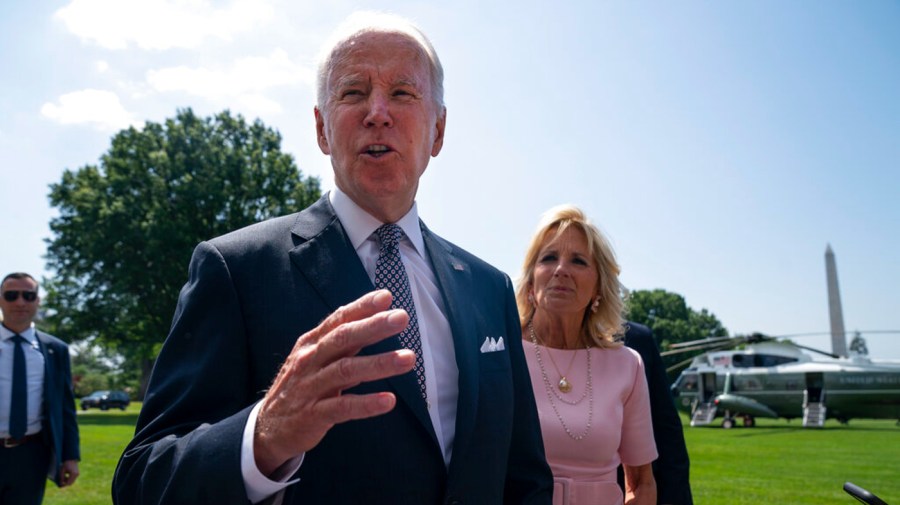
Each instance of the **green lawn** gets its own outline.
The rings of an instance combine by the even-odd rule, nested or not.
[[[872,491],[888,503],[900,504],[900,430],[893,421],[854,420],[845,427],[831,420],[820,430],[802,429],[798,421],[758,419],[756,428],[736,428],[725,430],[715,427],[691,428],[683,417],[692,466],[692,485],[696,505],[759,505],[851,505],[858,503],[841,489],[846,480]],[[93,410],[79,413],[82,447],[81,476],[74,486],[61,490],[48,483],[45,505],[103,505],[111,503],[110,486],[116,463],[132,434],[140,404],[133,404],[126,412]]]
[[[81,461],[79,465],[80,475],[74,486],[60,489],[48,480],[44,502],[48,505],[102,505],[111,503],[111,486],[112,478],[117,462],[125,447],[134,434],[134,429],[141,404],[133,401],[126,411],[115,410],[103,411],[93,409],[78,412],[78,419],[81,441]]]
[[[837,421],[829,420],[822,429],[804,429],[799,421],[757,419],[757,426],[753,428],[736,427],[727,431],[717,427],[690,427],[684,417],[686,439],[691,459],[691,474],[692,488],[697,505],[789,504],[850,505],[858,503],[841,489],[845,481],[849,481],[872,492],[888,503],[900,504],[900,431],[893,421],[853,420],[847,425],[840,425]]]

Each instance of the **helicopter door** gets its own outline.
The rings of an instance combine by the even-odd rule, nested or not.
[[[822,372],[813,372],[811,373],[806,373],[806,381],[807,401],[810,403],[820,403],[822,400],[822,393],[824,385],[824,376]]]
[[[716,372],[707,372],[701,374],[700,401],[702,403],[707,403],[712,402],[716,395]]]
[[[691,426],[709,425],[714,418],[715,420],[717,408],[714,402],[716,395],[716,372],[706,372],[700,374],[697,402],[692,413]]]
[[[805,373],[806,383],[806,390],[804,393],[803,418],[803,427],[814,427],[818,428],[823,426],[826,418],[826,412],[824,386],[824,376],[822,372]]]

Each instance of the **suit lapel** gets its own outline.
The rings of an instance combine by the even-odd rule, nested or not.
[[[331,312],[375,289],[326,196],[298,215],[291,232],[303,240],[289,254],[293,265],[298,268],[329,307]],[[408,407],[425,427],[436,445],[438,443],[434,428],[423,401],[414,373],[408,373],[401,376],[390,377],[386,380],[402,403]],[[358,355],[372,355],[401,349],[398,337],[394,336],[362,349]]]
[[[55,364],[55,354],[53,348],[46,343],[43,337],[36,329],[35,336],[38,343],[39,349],[44,358],[44,379],[43,390],[45,402],[42,406],[42,410],[46,415],[46,406],[52,404],[56,401],[55,396],[55,391],[52,386],[55,382],[56,367]]]
[[[473,288],[471,265],[454,255],[452,247],[431,232],[422,224],[423,237],[442,296],[453,338],[458,372],[458,398],[454,453],[467,444],[474,428],[478,401],[478,381],[479,377],[477,336],[475,332],[474,319],[465,315],[472,311],[462,305],[468,299],[465,293],[471,293]]]
[[[333,311],[374,289],[357,255],[326,197],[323,197],[308,209],[300,213],[291,232],[302,239],[301,243],[289,252],[291,260],[295,267],[301,271],[319,295],[329,307]]]

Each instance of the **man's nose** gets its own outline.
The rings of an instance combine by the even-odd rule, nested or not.
[[[388,127],[392,126],[392,119],[390,111],[390,102],[388,97],[381,93],[372,93],[369,98],[368,103],[368,111],[363,123],[368,127],[372,127],[381,126]]]

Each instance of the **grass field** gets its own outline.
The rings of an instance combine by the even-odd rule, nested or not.
[[[900,428],[892,421],[853,420],[847,427],[829,420],[822,430],[803,429],[797,421],[758,419],[756,428],[690,428],[683,417],[692,466],[691,480],[696,505],[851,505],[858,503],[841,489],[846,480],[872,491],[889,504],[900,505]],[[48,505],[103,505],[111,503],[110,486],[116,463],[132,434],[140,404],[133,404],[126,412],[93,410],[79,413],[82,447],[81,476],[74,486],[61,490],[49,483],[44,503]]]
[[[691,482],[696,505],[804,504],[829,505],[850,505],[858,503],[841,489],[845,481],[849,481],[874,493],[889,504],[900,504],[900,429],[892,420],[853,420],[846,427],[830,419],[822,429],[804,429],[799,421],[757,419],[757,427],[726,430],[716,427],[691,428],[684,417],[686,439],[691,459]]]
[[[74,485],[60,490],[52,483],[48,481],[44,501],[45,505],[102,505],[111,504],[111,486],[112,478],[117,462],[125,447],[134,434],[134,429],[141,404],[133,401],[126,411],[115,410],[103,411],[95,409],[77,412],[81,442],[81,461],[79,465],[80,476]]]

